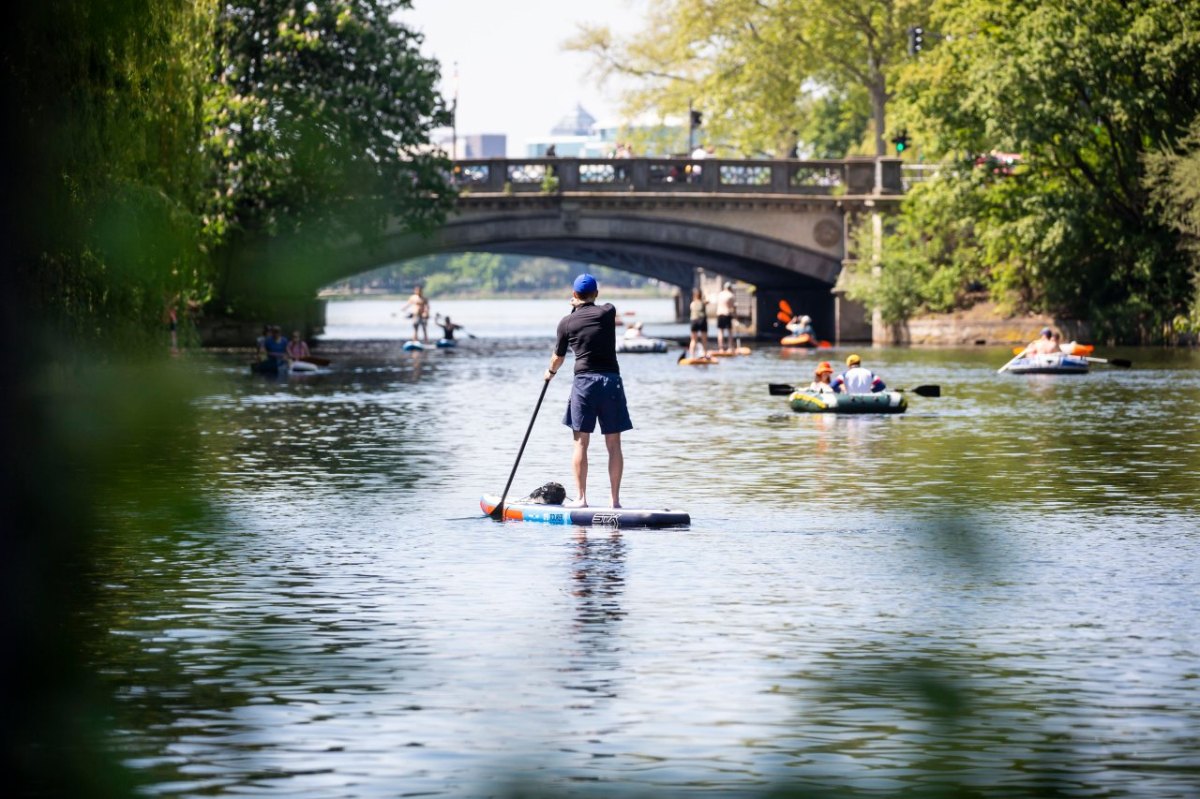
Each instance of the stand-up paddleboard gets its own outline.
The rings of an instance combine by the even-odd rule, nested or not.
[[[439,348],[453,348],[457,346],[457,340],[451,339],[442,338],[437,340],[436,345]]]
[[[503,517],[507,520],[549,523],[549,524],[629,528],[636,527],[669,527],[690,525],[690,515],[686,512],[667,509],[602,508],[598,507],[578,508],[569,508],[559,505],[516,503],[505,503]],[[486,494],[481,497],[480,505],[484,515],[491,515],[500,501],[500,496]]]
[[[419,341],[408,341],[403,344],[402,350],[407,351],[421,351],[425,349],[425,347],[423,343]]]
[[[730,350],[719,350],[711,351],[710,355],[717,357],[728,357],[750,355],[752,351],[749,347],[740,346]]]
[[[696,358],[689,358],[685,354],[680,356],[677,362],[680,365],[689,366],[710,365],[719,363],[718,359],[710,355]]]

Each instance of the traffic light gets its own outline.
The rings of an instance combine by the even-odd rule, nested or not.
[[[923,27],[917,26],[911,26],[907,29],[908,35],[908,53],[910,57],[914,57],[923,49],[924,31]]]
[[[690,127],[694,129],[702,126],[702,112],[695,110],[690,110]]]
[[[909,139],[907,134],[905,131],[901,131],[895,136],[891,140],[895,146],[897,155],[902,156],[909,144]]]

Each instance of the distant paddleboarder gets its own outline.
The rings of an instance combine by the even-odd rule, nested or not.
[[[607,447],[612,508],[620,508],[619,493],[623,470],[620,434],[632,428],[616,356],[616,310],[612,304],[595,305],[599,285],[593,275],[584,273],[575,278],[571,300],[572,310],[558,325],[556,345],[544,379],[550,382],[564,362],[568,347],[575,355],[572,390],[563,422],[574,431],[573,469],[578,493],[576,501],[565,503],[568,507],[587,507],[586,486],[588,471],[588,449],[590,437],[598,421]]]

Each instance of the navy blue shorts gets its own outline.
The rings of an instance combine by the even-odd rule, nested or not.
[[[574,375],[571,393],[562,423],[579,432],[593,433],[598,420],[602,434],[620,433],[633,428],[629,415],[621,377],[618,373],[597,373],[587,372]]]

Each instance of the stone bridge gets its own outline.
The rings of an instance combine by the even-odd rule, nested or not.
[[[454,176],[461,193],[457,211],[433,237],[395,236],[371,256],[371,266],[416,255],[473,251],[546,256],[604,265],[655,278],[682,288],[685,294],[697,283],[697,270],[754,285],[758,334],[778,337],[780,328],[772,328],[781,298],[813,317],[818,333],[825,338],[871,339],[860,310],[841,300],[833,291],[849,252],[853,228],[865,215],[898,204],[902,196],[901,161],[893,158],[808,161],[652,158],[616,159],[541,158],[455,161]]]
[[[655,278],[680,287],[685,295],[703,278],[725,277],[754,286],[754,318],[758,335],[779,338],[782,329],[773,326],[781,299],[811,317],[821,338],[870,341],[871,329],[860,308],[844,300],[835,289],[844,264],[854,256],[848,246],[857,224],[899,204],[903,191],[899,158],[854,158],[843,160],[755,160],[664,158],[591,159],[581,158],[460,160],[453,163],[453,178],[461,193],[456,211],[442,228],[427,238],[398,231],[366,246],[347,247],[315,277],[318,286],[399,260],[439,253],[482,252],[552,257],[608,266]]]

